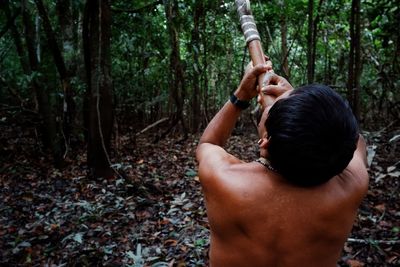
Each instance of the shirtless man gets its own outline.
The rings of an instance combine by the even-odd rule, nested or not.
[[[348,105],[328,87],[313,85],[294,90],[290,84],[283,78],[274,74],[268,76],[267,85],[262,91],[276,99],[273,105],[265,108],[259,126],[259,143],[261,160],[247,163],[226,152],[223,147],[229,137],[242,110],[246,106],[243,101],[248,101],[258,95],[256,84],[257,78],[260,74],[271,70],[270,65],[259,65],[247,71],[234,95],[215,116],[202,135],[196,153],[199,164],[199,174],[204,194],[211,231],[210,265],[214,267],[257,267],[276,266],[335,267],[345,241],[350,233],[359,206],[368,188],[368,176],[366,168],[366,147],[363,138],[359,135],[356,122]]]

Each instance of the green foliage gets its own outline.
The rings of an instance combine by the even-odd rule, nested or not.
[[[112,2],[112,74],[117,112],[129,113],[144,125],[170,115],[176,108],[171,96],[171,77],[170,60],[171,50],[163,1],[147,0],[131,1],[119,0]],[[236,88],[248,58],[233,1],[222,1],[178,0],[179,13],[174,20],[174,26],[178,32],[180,56],[184,71],[184,109],[185,119],[190,120],[193,99],[198,98],[201,104],[202,114],[210,114],[225,102],[229,94]],[[362,0],[362,59],[363,71],[361,79],[364,108],[378,108],[379,97],[388,98],[387,110],[399,100],[398,61],[395,56],[399,49],[399,34],[398,27],[399,7],[394,0],[382,1]],[[295,87],[306,83],[307,19],[307,0],[286,1],[252,1],[252,7],[262,39],[266,54],[270,56],[278,73],[282,65],[281,36],[280,27],[281,17],[285,17],[287,24],[288,59],[290,70],[290,80]],[[323,1],[318,14],[320,18],[317,30],[316,59],[316,82],[334,85],[344,92],[347,79],[347,64],[349,49],[349,17],[351,6],[351,0]],[[36,41],[41,50],[41,58],[40,69],[30,75],[23,74],[19,58],[16,52],[13,38],[9,30],[0,38],[0,77],[6,82],[8,87],[16,88],[21,97],[33,101],[30,83],[34,77],[43,77],[52,92],[59,96],[62,92],[53,60],[46,45],[46,38],[43,31],[39,26],[39,37]],[[57,35],[59,44],[63,44],[63,54],[67,62],[75,66],[72,72],[71,79],[78,111],[82,110],[84,92],[86,88],[82,43],[82,19],[85,0],[72,0],[71,13],[74,29],[74,44],[65,43],[62,35]],[[46,0],[45,4],[55,31],[60,33],[59,15],[56,9],[56,2]],[[28,8],[33,19],[38,15],[33,1],[28,1]],[[23,33],[22,18],[18,16],[15,21],[18,32]],[[19,3],[11,1],[11,14],[20,9]],[[7,20],[3,10],[0,14],[1,25],[5,25]],[[315,17],[318,10],[318,1],[315,1]],[[198,37],[194,32],[197,18]],[[6,90],[2,89],[1,95],[7,95]],[[200,89],[196,96],[195,87]],[[28,60],[26,54],[24,60]]]

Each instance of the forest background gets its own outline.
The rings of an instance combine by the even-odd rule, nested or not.
[[[162,164],[173,160],[184,167],[179,170],[187,178],[197,178],[193,151],[200,132],[237,87],[249,59],[233,1],[181,0],[90,1],[78,0],[24,0],[18,1],[0,0],[0,102],[2,199],[6,202],[13,196],[36,206],[26,187],[20,188],[23,192],[15,192],[12,186],[18,182],[29,187],[41,179],[54,187],[55,179],[85,177],[86,181],[101,184],[102,178],[130,181],[135,193],[141,197],[140,185],[150,196],[160,188],[150,184],[148,167],[142,166],[151,160],[145,156],[156,148],[172,153],[153,160]],[[361,126],[375,143],[371,143],[372,154],[379,152],[379,141],[387,149],[380,151],[388,157],[375,170],[377,176],[385,174],[396,179],[380,186],[398,189],[398,153],[400,106],[400,7],[396,0],[326,0],[252,1],[252,7],[265,52],[273,61],[275,72],[287,78],[295,87],[311,83],[320,83],[328,85],[348,99]],[[22,262],[47,259],[51,253],[37,255],[32,252],[33,244],[11,230],[9,224],[1,229],[3,248],[8,250],[1,262],[19,261],[18,255],[23,255]],[[253,115],[250,110],[244,113],[238,125],[237,133],[253,131]],[[389,236],[398,235],[400,229],[398,223],[393,223],[400,215],[397,203],[392,209],[391,225],[383,230]],[[372,261],[395,263],[400,253],[390,248],[390,253],[376,256]],[[82,236],[73,234],[72,228],[56,238],[82,244]],[[2,220],[22,217],[3,202]],[[125,256],[115,261],[138,262],[138,251],[130,257]],[[52,233],[62,228],[60,223],[51,223]],[[141,211],[134,216],[147,220],[151,220]],[[380,213],[385,199],[375,205]],[[177,245],[173,239],[167,239],[168,246]],[[397,193],[389,195],[391,200],[399,198]],[[205,247],[207,242],[201,242],[195,246]],[[202,252],[195,262],[204,260]],[[138,241],[130,246],[137,248]],[[38,246],[47,247],[37,241]]]

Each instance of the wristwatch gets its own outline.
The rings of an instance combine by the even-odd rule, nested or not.
[[[230,102],[234,105],[243,110],[249,107],[250,106],[250,102],[249,101],[245,101],[238,99],[233,93],[230,97]]]

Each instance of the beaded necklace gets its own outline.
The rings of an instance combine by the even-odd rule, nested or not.
[[[261,164],[265,167],[271,171],[277,172],[276,171],[276,169],[272,167],[272,166],[269,160],[263,157],[261,157],[256,160],[254,161]]]

